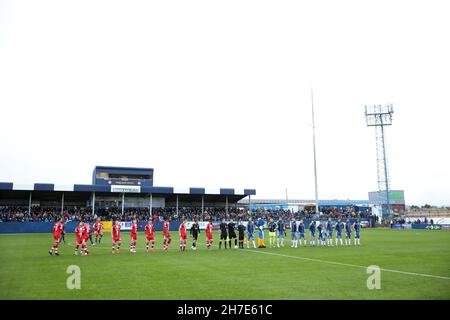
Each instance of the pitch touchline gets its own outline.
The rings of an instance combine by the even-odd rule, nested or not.
[[[337,262],[318,259],[287,255],[276,253],[267,252],[248,249],[245,251],[263,254],[286,257],[291,258],[310,261],[317,262],[325,263],[344,266],[354,267],[367,269],[367,266],[365,266],[343,263]],[[398,273],[412,275],[427,277],[442,279],[446,280],[450,280],[450,277],[432,275],[428,274],[416,273],[412,272],[408,272],[396,270],[380,268],[380,270],[388,272]]]

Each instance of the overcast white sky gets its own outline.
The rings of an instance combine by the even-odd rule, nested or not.
[[[310,87],[314,86],[316,113],[319,199],[367,199],[367,191],[376,190],[375,130],[365,126],[364,104],[394,103],[394,125],[387,129],[387,145],[392,188],[404,189],[407,204],[450,204],[450,161],[448,120],[450,115],[450,13],[448,1],[244,1],[0,1],[0,181],[23,183],[45,182],[62,184],[90,183],[94,165],[155,167],[155,184],[160,186],[256,188],[258,198],[284,198],[286,187],[290,198],[314,198],[314,186],[310,102]]]

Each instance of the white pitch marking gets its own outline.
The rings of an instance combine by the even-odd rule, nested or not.
[[[343,263],[337,262],[318,259],[287,255],[275,253],[259,251],[248,249],[246,251],[264,254],[279,256],[291,258],[304,260],[331,264],[345,266],[354,267],[367,269],[367,266],[365,266]],[[410,272],[401,271],[397,270],[380,268],[380,270],[388,272],[399,273],[403,274],[420,276],[427,277],[435,278],[439,279],[450,280],[450,277],[441,276],[426,274]]]

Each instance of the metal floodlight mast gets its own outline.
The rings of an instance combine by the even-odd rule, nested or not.
[[[384,127],[392,124],[393,107],[391,103],[387,105],[381,105],[365,106],[365,111],[366,123],[368,127],[375,127],[376,131],[376,144],[377,166],[378,189],[380,196],[378,203],[382,206],[383,204],[383,198],[381,194],[385,193],[387,209],[382,212],[383,216],[391,214],[390,197],[390,183],[385,142],[385,138]]]

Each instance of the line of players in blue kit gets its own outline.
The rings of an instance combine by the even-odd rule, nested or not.
[[[311,247],[318,246],[333,246],[333,235],[334,237],[334,246],[352,245],[352,231],[354,234],[354,245],[360,245],[360,233],[361,225],[357,219],[352,225],[348,218],[345,224],[340,218],[335,224],[330,218],[328,221],[312,221],[309,226],[309,244]],[[284,240],[287,234],[286,229],[287,224],[281,219],[275,222],[272,217],[267,224],[267,228],[269,232],[269,245],[271,248],[276,247],[284,247]],[[289,222],[291,234],[291,247],[296,248],[300,245],[306,246],[307,242],[305,228],[306,230],[303,220],[298,221],[292,220]]]

